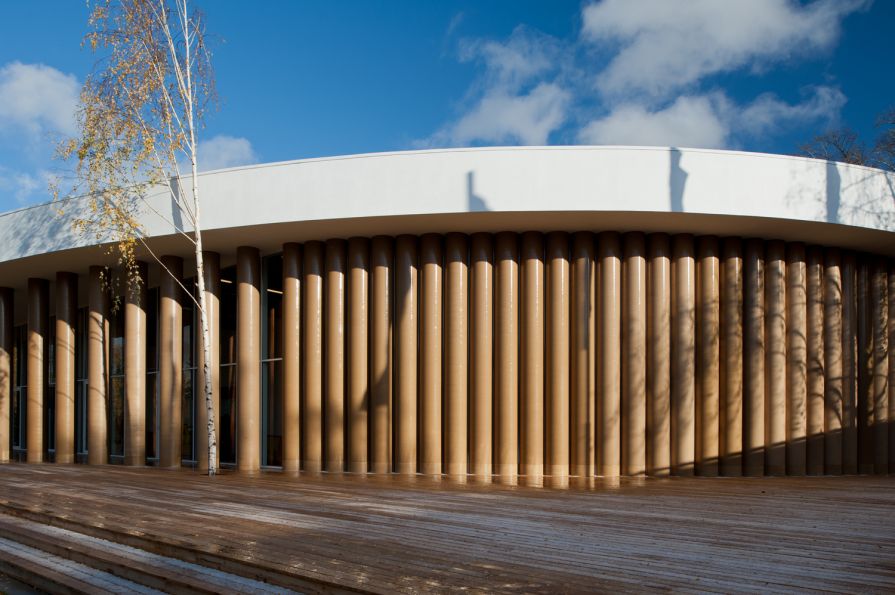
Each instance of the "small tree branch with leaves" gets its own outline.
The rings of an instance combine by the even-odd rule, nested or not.
[[[189,0],[100,0],[92,4],[89,22],[91,29],[84,42],[100,57],[82,90],[78,120],[79,134],[59,145],[59,158],[75,162],[76,182],[73,193],[86,193],[89,209],[73,223],[78,231],[99,240],[113,237],[115,251],[132,292],[140,282],[136,258],[141,249],[161,264],[148,243],[139,217],[148,206],[149,189],[165,188],[186,224],[180,228],[169,221],[176,232],[190,244],[195,254],[197,291],[183,290],[197,305],[201,323],[209,476],[216,473],[217,446],[212,388],[210,332],[205,288],[200,201],[198,139],[206,109],[215,98],[214,76],[201,13],[191,9]]]

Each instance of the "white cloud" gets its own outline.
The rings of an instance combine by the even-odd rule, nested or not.
[[[448,128],[436,135],[436,140],[444,140],[441,144],[464,145],[478,141],[497,143],[518,143],[526,145],[542,145],[547,143],[549,135],[564,121],[569,94],[555,84],[542,83],[526,94],[512,94],[502,91],[495,91],[483,97],[473,109]]]
[[[651,97],[663,97],[677,89],[696,83],[706,76],[749,66],[757,68],[772,62],[829,49],[838,40],[841,21],[846,15],[868,5],[867,0],[818,0],[805,6],[790,0],[750,0],[746,3],[714,0],[645,0],[634,2],[623,0],[605,0],[584,7],[583,14],[582,38],[592,43],[614,43],[620,46],[608,65],[596,78],[598,88],[608,96],[641,92]]]
[[[651,111],[642,105],[626,104],[617,107],[606,117],[590,122],[579,133],[579,141],[588,144],[614,144],[719,148],[726,145],[730,131],[719,114],[722,110],[723,97],[717,96],[682,96],[665,109]]]
[[[46,65],[12,62],[0,67],[0,129],[9,128],[24,131],[28,136],[27,141],[36,143],[44,140],[44,136],[51,133],[60,133],[66,135],[72,135],[76,132],[75,115],[79,99],[80,85],[76,77]]]
[[[813,95],[801,103],[787,104],[772,94],[767,93],[760,96],[740,112],[738,124],[741,129],[748,134],[757,135],[765,134],[784,124],[792,124],[819,121],[828,123],[835,120],[846,101],[846,97],[839,89],[822,86],[813,89]]]
[[[214,170],[253,164],[258,162],[258,158],[249,140],[244,138],[225,135],[218,135],[199,143],[198,152],[199,171]]]
[[[47,200],[49,184],[51,180],[51,173],[45,170],[41,170],[34,173],[20,171],[0,166],[0,193],[11,195],[19,206],[24,206],[38,200]]]
[[[419,144],[423,146],[450,146],[489,143],[546,144],[551,133],[560,127],[566,120],[571,95],[561,84],[555,71],[562,58],[560,46],[553,38],[518,26],[506,42],[488,41],[465,41],[460,44],[460,61],[480,61],[484,66],[484,71],[473,85],[467,98],[468,107],[462,115]]]
[[[614,144],[668,146],[699,148],[723,148],[731,146],[732,139],[760,135],[800,123],[820,121],[829,122],[837,116],[845,101],[844,95],[837,88],[817,87],[811,96],[799,103],[789,104],[768,93],[745,105],[737,105],[723,92],[681,96],[665,107],[654,110],[643,104],[626,103],[615,106],[607,116],[589,122],[579,132],[578,141],[589,144]]]

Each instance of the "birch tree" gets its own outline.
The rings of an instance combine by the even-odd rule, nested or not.
[[[200,199],[198,141],[206,108],[214,97],[214,77],[201,14],[190,6],[189,0],[98,0],[90,5],[89,31],[84,42],[99,58],[83,86],[78,117],[78,136],[60,144],[59,157],[75,162],[76,191],[86,193],[89,209],[73,223],[80,232],[107,241],[111,238],[130,290],[140,283],[136,258],[138,252],[147,253],[161,265],[166,274],[171,274],[148,244],[140,219],[151,207],[147,195],[161,188],[169,194],[184,224],[176,225],[174,219],[155,209],[154,216],[163,217],[195,252],[197,295],[177,281],[198,306],[203,342],[204,402],[207,412],[208,475],[216,474],[216,441],[210,367],[211,350],[205,291]]]

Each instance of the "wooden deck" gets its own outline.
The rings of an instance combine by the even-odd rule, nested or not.
[[[570,592],[663,589],[727,592],[814,589],[846,592],[895,591],[895,477],[833,477],[817,478],[592,480],[564,488],[499,485],[418,477],[334,475],[292,477],[273,472],[256,477],[226,474],[210,479],[193,472],[130,468],[7,464],[0,466],[0,512],[198,563],[304,590],[366,590],[380,592],[441,590]]]

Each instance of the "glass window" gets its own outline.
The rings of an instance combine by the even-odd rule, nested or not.
[[[14,377],[11,419],[12,429],[12,446],[14,450],[23,450],[25,446],[26,409],[27,373],[27,328],[24,324],[14,328],[13,363]]]
[[[282,375],[282,318],[283,260],[281,255],[264,257],[262,275],[262,317],[262,415],[263,423],[262,434],[265,438],[262,447],[262,463],[269,466],[282,466],[283,404]]]
[[[147,361],[145,429],[146,433],[146,457],[150,460],[156,460],[158,456],[157,443],[158,434],[157,430],[158,424],[157,420],[158,394],[158,310],[159,291],[157,287],[147,291],[146,315],[147,323]]]
[[[47,383],[44,400],[44,426],[45,448],[48,453],[55,453],[55,415],[56,365],[56,347],[55,343],[56,333],[56,317],[50,317],[46,337],[45,350],[47,366]]]
[[[220,375],[219,450],[221,464],[236,465],[237,415],[237,403],[236,396],[237,384],[236,347],[237,301],[236,267],[229,267],[221,270],[220,323]]]
[[[195,462],[195,431],[194,433],[196,390],[195,392],[196,374],[195,342],[198,314],[192,296],[185,296],[183,301],[182,320],[182,351],[183,371],[182,402],[182,460],[188,462]],[[192,291],[192,295],[195,295],[195,279],[191,278],[184,281],[184,286]]]
[[[124,350],[124,324],[125,314],[122,300],[120,305],[112,310],[109,317],[109,368],[108,421],[109,453],[111,457],[124,457],[124,409],[125,405],[124,382],[125,355]]]

